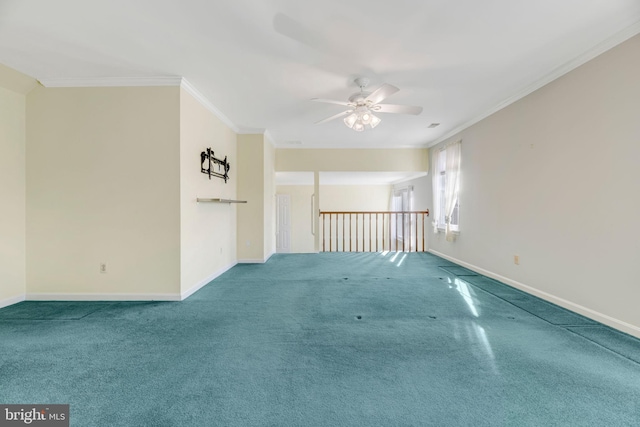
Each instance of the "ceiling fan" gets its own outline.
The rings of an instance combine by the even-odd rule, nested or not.
[[[384,84],[371,93],[363,90],[369,85],[369,79],[362,77],[355,79],[355,83],[360,87],[360,92],[356,92],[348,98],[348,102],[327,99],[313,98],[312,101],[328,103],[346,106],[348,109],[342,112],[317,122],[314,124],[321,124],[342,117],[346,126],[356,131],[364,131],[367,125],[374,129],[382,120],[373,113],[390,113],[419,115],[422,111],[422,107],[379,103],[400,90],[396,87],[389,84]]]

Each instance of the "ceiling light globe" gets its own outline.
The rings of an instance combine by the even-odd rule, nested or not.
[[[371,128],[375,128],[381,121],[381,119],[376,116],[372,114],[371,116],[370,123]]]
[[[365,127],[364,124],[360,123],[355,123],[355,125],[353,127],[354,130],[360,132],[364,131]]]
[[[358,117],[355,113],[352,113],[344,119],[344,122],[347,127],[352,128],[353,128],[354,124],[355,124]]]

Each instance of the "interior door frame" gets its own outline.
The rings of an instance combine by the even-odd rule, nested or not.
[[[289,194],[276,194],[276,253],[291,253],[291,198]],[[280,219],[281,205],[281,201],[283,198],[287,198],[287,215],[289,219],[289,226],[287,231],[288,241],[286,247],[278,246],[281,241],[281,223]]]

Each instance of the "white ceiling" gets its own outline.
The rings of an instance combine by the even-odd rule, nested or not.
[[[640,0],[395,0],[307,1],[289,0],[0,0],[0,62],[51,85],[106,84],[117,82],[139,82],[159,77],[184,77],[241,132],[266,132],[277,146],[300,148],[311,147],[419,147],[428,145],[485,116],[623,40],[640,32]],[[308,101],[315,97],[344,100],[357,89],[352,78],[363,75],[371,79],[370,89],[387,82],[401,89],[384,102],[423,106],[421,116],[381,115],[382,122],[376,129],[358,133],[346,127],[339,119],[319,126],[312,123],[342,111],[342,106]],[[432,122],[441,123],[438,128],[427,129]]]

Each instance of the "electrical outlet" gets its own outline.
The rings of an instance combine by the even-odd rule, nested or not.
[[[250,247],[251,243],[250,240],[246,240],[246,246],[249,247]]]
[[[100,266],[99,271],[102,273],[106,273],[107,271],[107,267],[106,263],[100,263]]]
[[[518,255],[514,255],[514,263],[515,265],[519,265],[519,257]]]

